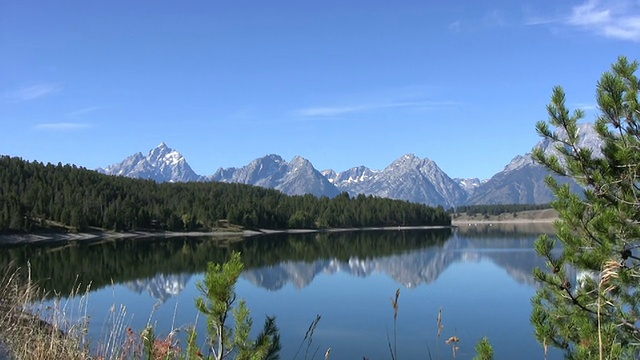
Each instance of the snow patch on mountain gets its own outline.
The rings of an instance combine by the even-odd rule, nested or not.
[[[140,152],[128,157],[122,162],[108,166],[103,169],[97,169],[97,171],[110,175],[124,176],[128,177],[150,179],[159,182],[178,182],[199,181],[203,179],[193,171],[184,158],[179,152],[170,148],[163,142],[158,146],[151,150],[146,157]]]
[[[520,203],[542,203],[550,201],[553,197],[543,181],[549,173],[545,168],[534,161],[531,153],[516,156],[498,173],[488,180],[471,179],[452,179],[433,161],[427,158],[422,159],[414,154],[406,154],[397,159],[383,170],[373,170],[361,165],[339,173],[330,169],[320,172],[315,169],[310,161],[300,156],[295,156],[289,163],[277,154],[271,154],[254,160],[246,166],[240,167],[220,168],[211,176],[199,176],[192,170],[183,156],[163,142],[145,156],[141,153],[132,154],[120,163],[96,170],[105,174],[150,179],[160,182],[213,181],[248,184],[276,189],[288,195],[310,194],[333,197],[343,191],[354,197],[360,194],[404,200],[438,206],[450,207],[465,204]],[[579,146],[592,149],[594,156],[601,156],[602,143],[592,124],[584,123],[578,126]],[[537,144],[547,155],[558,154],[558,144],[544,139]]]
[[[439,168],[435,162],[427,158],[422,159],[413,154],[406,154],[397,159],[383,170],[372,170],[364,166],[355,167],[340,173],[328,169],[322,172],[341,191],[347,191],[352,197],[360,194],[404,200],[432,205],[452,206],[457,202],[464,201],[467,195],[460,185],[455,182]]]

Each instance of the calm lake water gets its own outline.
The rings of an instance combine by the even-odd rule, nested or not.
[[[307,358],[323,359],[325,351],[331,347],[331,359],[390,359],[387,336],[393,340],[393,310],[390,300],[400,288],[397,330],[397,352],[400,359],[452,358],[452,349],[443,342],[453,335],[460,337],[458,359],[473,358],[475,343],[485,335],[492,341],[497,359],[544,359],[543,349],[535,340],[529,318],[531,309],[530,300],[536,289],[531,269],[545,266],[534,250],[533,243],[539,234],[549,229],[514,227],[465,227],[452,230],[408,231],[383,231],[259,236],[240,241],[223,241],[211,238],[133,239],[84,246],[0,248],[0,262],[5,266],[10,262],[23,266],[29,260],[34,278],[47,289],[53,289],[64,298],[59,306],[66,306],[70,317],[80,316],[76,303],[64,299],[75,288],[92,283],[86,310],[91,319],[89,330],[95,343],[103,340],[113,322],[111,309],[125,309],[125,325],[141,331],[149,320],[166,333],[173,327],[186,328],[197,320],[194,300],[199,294],[195,284],[202,279],[208,261],[224,262],[231,251],[241,251],[246,268],[236,288],[238,297],[246,300],[258,331],[266,315],[276,315],[283,345],[280,359],[293,359],[311,322],[320,314],[321,319],[314,333]],[[442,337],[437,338],[437,317],[442,308]],[[201,340],[204,336],[204,317],[198,318]],[[297,354],[297,359],[305,359],[306,342]],[[548,359],[562,358],[558,352],[552,352]]]

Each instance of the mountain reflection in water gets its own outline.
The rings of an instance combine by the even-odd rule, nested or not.
[[[486,259],[505,269],[517,282],[534,285],[532,270],[535,266],[544,267],[544,261],[533,252],[533,242],[539,233],[547,232],[549,227],[530,226],[520,229],[515,225],[509,225],[462,226],[454,229],[412,230],[295,234],[279,234],[253,237],[241,242],[227,243],[216,238],[127,239],[83,246],[77,245],[55,247],[23,246],[1,249],[0,254],[0,266],[17,266],[25,270],[29,260],[33,278],[42,286],[66,296],[79,285],[91,283],[94,290],[115,283],[126,283],[129,288],[139,293],[145,290],[163,302],[169,297],[180,292],[193,274],[204,272],[209,261],[224,262],[232,251],[241,251],[246,269],[242,276],[256,286],[275,291],[290,283],[297,288],[307,287],[318,274],[344,273],[363,278],[374,273],[386,274],[403,286],[409,288],[431,283],[450,265],[457,262],[476,262]]]
[[[439,308],[443,308],[446,336],[461,336],[459,358],[472,358],[474,342],[488,335],[497,350],[497,358],[522,358],[523,351],[533,358],[542,358],[543,351],[533,337],[529,321],[530,301],[536,285],[531,272],[535,266],[544,267],[544,261],[534,252],[534,241],[540,233],[553,231],[549,228],[525,228],[521,231],[511,226],[463,226],[452,229],[379,231],[264,235],[237,241],[215,238],[128,239],[88,245],[70,244],[55,247],[31,246],[0,248],[0,266],[16,266],[27,269],[30,262],[31,277],[43,287],[64,297],[80,286],[91,283],[91,301],[94,307],[90,332],[100,334],[109,318],[101,315],[114,302],[122,302],[138,317],[131,322],[132,328],[143,328],[151,310],[161,332],[174,324],[191,324],[197,318],[192,300],[199,295],[194,283],[201,279],[209,261],[224,262],[234,250],[242,253],[245,269],[237,286],[238,296],[246,299],[257,325],[265,315],[277,315],[283,343],[282,358],[291,358],[316,314],[322,314],[322,321],[313,339],[319,346],[332,347],[332,358],[388,358],[386,336],[393,316],[388,298],[400,287],[399,346],[404,358],[427,358],[427,342],[432,352],[437,349],[435,319]],[[548,359],[555,359],[558,354],[552,352]]]
[[[245,271],[242,275],[253,284],[269,290],[276,291],[288,284],[292,284],[297,288],[308,286],[318,274],[332,274],[342,272],[354,276],[365,277],[375,273],[384,273],[406,288],[412,288],[435,281],[451,264],[458,262],[478,262],[482,260],[488,260],[503,268],[518,282],[534,286],[535,282],[532,273],[533,267],[544,267],[544,260],[538,257],[533,250],[533,242],[537,236],[521,232],[514,237],[504,237],[510,232],[501,227],[485,226],[455,229],[446,241],[425,242],[422,247],[411,250],[399,248],[397,253],[374,257],[363,254],[351,256],[347,258],[325,257],[310,261],[300,261],[286,260],[274,265],[252,268]],[[380,236],[379,241],[392,241],[384,239],[383,234],[367,233],[367,236]],[[407,237],[418,235],[410,232],[402,234],[404,244]],[[341,243],[341,239],[335,239],[337,244]],[[417,243],[410,240],[411,245]]]

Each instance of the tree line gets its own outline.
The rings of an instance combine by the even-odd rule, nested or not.
[[[16,157],[0,156],[0,231],[30,231],[47,226],[52,222],[77,230],[96,228],[118,231],[141,230],[164,231],[188,231],[217,229],[225,222],[248,228],[269,228],[273,229],[402,226],[450,225],[450,215],[441,207],[436,208],[409,202],[362,195],[351,197],[345,192],[332,199],[313,195],[289,196],[276,190],[247,185],[212,182],[158,183],[154,181],[106,175],[73,165],[47,164],[26,161]]]

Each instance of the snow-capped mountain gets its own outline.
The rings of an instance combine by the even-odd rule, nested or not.
[[[254,160],[249,164],[241,168],[219,168],[214,175],[208,178],[209,180],[230,183],[239,183],[260,186],[267,188],[275,188],[279,183],[286,173],[288,165],[279,155],[272,154]]]
[[[120,163],[97,170],[106,174],[151,179],[159,182],[212,181],[247,184],[276,189],[288,195],[312,194],[318,196],[334,197],[341,192],[346,192],[353,196],[360,194],[403,200],[431,205],[449,207],[467,204],[496,204],[503,203],[538,204],[550,202],[553,198],[544,181],[549,172],[533,160],[531,153],[515,156],[504,170],[494,175],[491,179],[482,181],[476,178],[464,179],[452,179],[438,167],[436,163],[427,158],[422,159],[412,154],[404,155],[382,170],[372,170],[363,165],[340,172],[328,169],[320,172],[306,159],[297,155],[289,162],[274,154],[259,158],[242,167],[220,168],[211,176],[200,176],[193,171],[180,153],[162,143],[145,156],[141,153],[134,154]],[[580,124],[578,130],[581,137],[580,146],[592,149],[595,156],[600,155],[600,140],[591,123]],[[557,154],[557,145],[543,139],[536,145],[549,154]],[[580,191],[579,186],[566,178],[560,180],[570,182],[574,191]]]
[[[359,194],[363,194],[367,193],[367,185],[381,172],[377,170],[372,170],[364,166],[358,166],[339,173],[337,173],[331,169],[320,172],[334,185],[340,190],[348,192],[352,196],[356,196]]]
[[[296,195],[307,193],[332,197],[341,192],[346,192],[353,196],[361,194],[404,200],[432,205],[452,206],[463,201],[467,195],[464,189],[449,177],[430,159],[422,159],[412,154],[408,154],[395,161],[383,170],[372,170],[364,166],[355,167],[339,173],[330,169],[319,172],[315,170],[309,161],[298,156],[288,163],[277,155],[270,155],[254,160],[248,165],[241,168],[220,169],[208,179],[215,181],[243,183],[277,189],[287,194]]]
[[[277,155],[272,154],[254,160],[249,164],[241,168],[236,168],[218,169],[214,175],[208,178],[210,180],[231,183],[240,183],[277,189],[288,195],[295,195],[312,194],[318,196],[336,197],[340,191],[332,184],[317,170],[313,166],[309,161],[299,156],[294,157],[290,162],[287,162]]]
[[[139,152],[130,156],[123,161],[119,163],[108,166],[103,169],[97,169],[97,171],[110,175],[126,176],[126,177],[150,179],[160,182],[177,182],[198,181],[202,178],[194,172],[181,154],[177,151],[170,148],[163,142],[160,145],[153,149],[145,156]]]
[[[504,170],[496,174],[485,183],[478,187],[476,191],[469,197],[467,204],[543,204],[551,202],[554,198],[553,194],[548,188],[545,182],[545,177],[551,174],[545,167],[535,162],[531,153],[517,155],[505,166]],[[578,130],[581,137],[577,146],[592,149],[594,156],[600,156],[602,143],[591,123],[584,123],[579,125]],[[557,144],[545,139],[536,144],[535,148],[542,148],[545,153],[558,155]],[[556,177],[560,183],[569,183],[573,192],[581,192],[581,187],[574,181],[568,178]]]
[[[465,179],[459,178],[454,178],[453,181],[454,181],[460,185],[460,186],[467,194],[469,196],[474,193],[477,188],[481,185],[487,181],[485,180],[481,180],[477,178],[469,178]]]
[[[439,168],[435,162],[427,158],[422,159],[412,154],[407,154],[395,161],[381,172],[369,186],[368,191],[374,195],[423,203],[430,205],[441,205],[447,207],[464,202],[467,196],[464,190],[443,171]]]
[[[382,171],[373,171],[363,166],[350,169],[344,172],[336,173],[330,170],[324,172],[331,182],[337,186],[340,191],[345,191],[352,195],[363,194],[427,204],[434,206],[441,205],[447,207],[464,202],[467,196],[463,188],[439,168],[436,163],[427,158],[422,159],[412,154],[407,154],[396,160]]]

